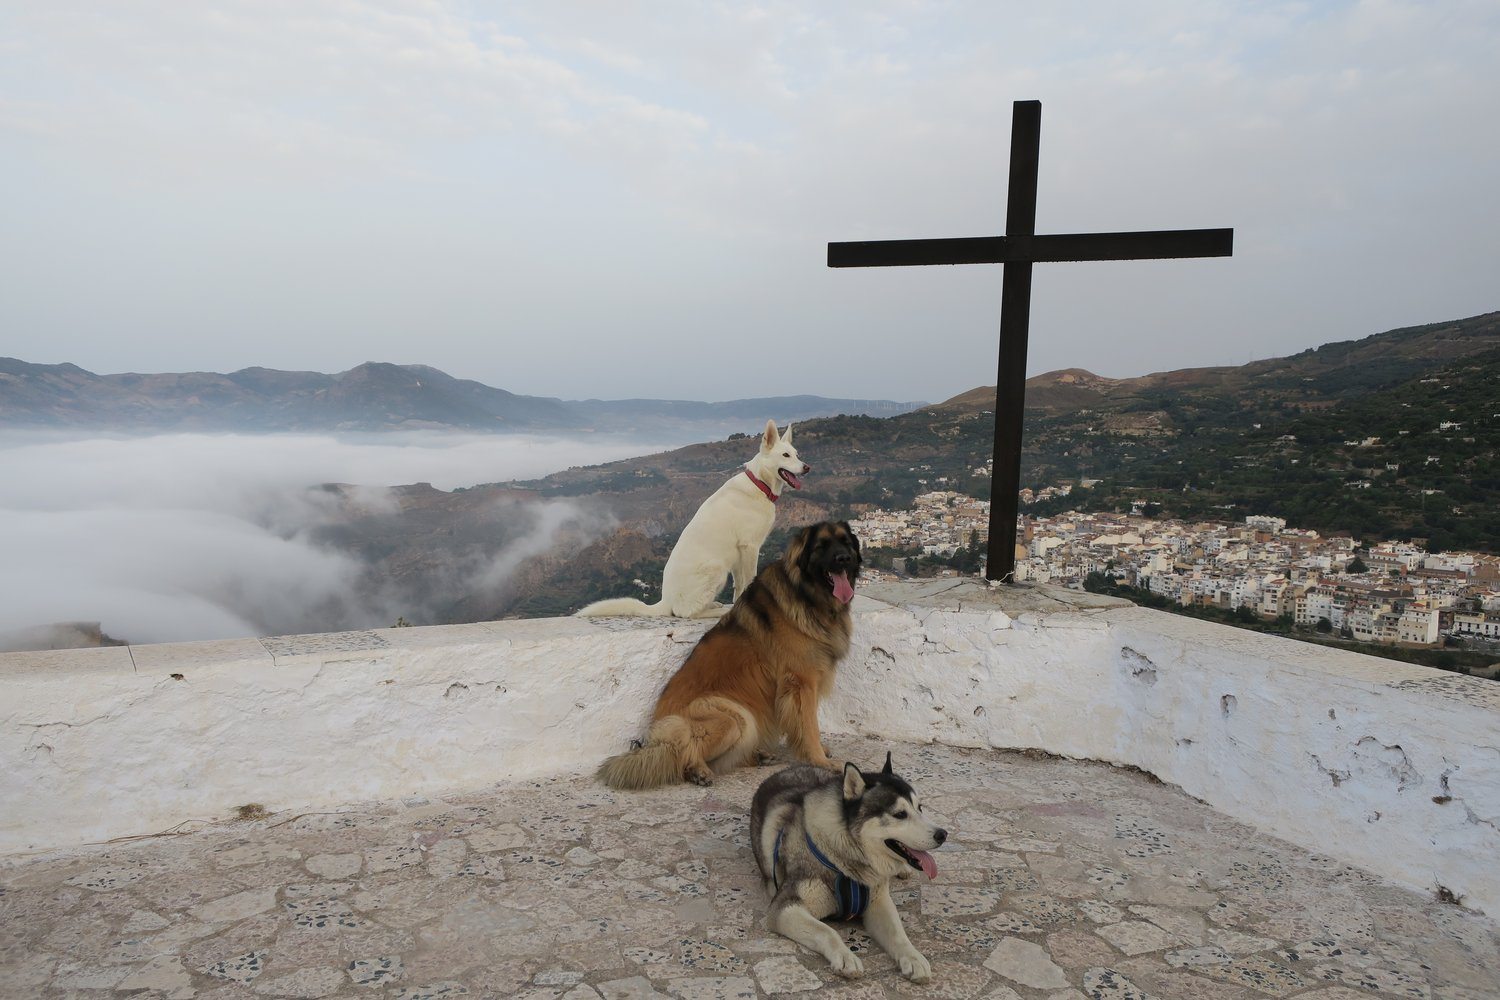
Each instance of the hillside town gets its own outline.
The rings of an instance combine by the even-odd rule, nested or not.
[[[1416,541],[1378,542],[1365,547],[1357,539],[1291,527],[1278,517],[1250,516],[1243,523],[1189,522],[1122,513],[1068,513],[1047,517],[1020,516],[1016,579],[1078,587],[1092,574],[1103,574],[1124,585],[1151,592],[1182,605],[1247,610],[1262,618],[1339,634],[1355,641],[1414,647],[1437,647],[1451,641],[1500,642],[1500,556],[1471,552],[1428,552]],[[947,557],[977,542],[982,549],[988,534],[988,502],[948,490],[919,495],[910,510],[869,510],[852,524],[865,545]],[[893,569],[903,573],[909,560],[897,558]],[[1048,495],[1059,496],[1063,487],[1050,487]]]

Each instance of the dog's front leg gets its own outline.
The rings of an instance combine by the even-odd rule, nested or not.
[[[925,983],[931,978],[931,965],[914,947],[907,936],[887,884],[883,884],[872,888],[871,899],[863,918],[865,929],[881,948],[895,959],[903,975],[917,983]]]
[[[759,549],[741,545],[737,547],[735,564],[732,570],[734,601],[738,600],[757,574]]]
[[[786,736],[790,749],[800,758],[816,766],[833,769],[835,765],[828,757],[822,744],[817,715],[819,696],[818,685],[792,672],[782,677],[777,696],[778,724]]]
[[[768,928],[825,957],[835,973],[848,979],[863,976],[863,965],[860,959],[851,952],[838,933],[811,913],[800,898],[783,887],[783,891],[772,903],[767,919]]]

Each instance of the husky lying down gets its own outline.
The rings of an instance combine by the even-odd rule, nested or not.
[[[890,881],[911,868],[935,878],[936,865],[928,851],[944,843],[948,832],[925,820],[913,788],[893,772],[889,752],[882,772],[861,772],[852,762],[845,765],[842,777],[813,766],[795,765],[770,776],[755,793],[751,811],[751,843],[771,901],[767,927],[824,956],[837,974],[853,978],[863,974],[862,964],[824,919],[864,918],[864,929],[897,963],[903,975],[918,983],[929,981],[932,967],[907,938],[890,893]]]

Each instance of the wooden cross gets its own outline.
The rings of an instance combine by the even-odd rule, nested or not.
[[[1003,276],[992,479],[986,576],[992,580],[1013,581],[1032,266],[1034,262],[1146,259],[1231,256],[1233,229],[1217,229],[1057,235],[1035,235],[1035,221],[1041,106],[1039,101],[1016,101],[1013,110],[1006,226],[1005,236],[989,237],[828,243],[829,267],[857,267],[980,263],[1005,264]]]

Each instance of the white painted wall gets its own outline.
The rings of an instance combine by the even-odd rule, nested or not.
[[[824,713],[829,726],[896,738],[929,739],[951,745],[1025,748],[1140,767],[1256,828],[1427,892],[1445,886],[1478,910],[1500,912],[1500,908],[1500,683],[1325,648],[1135,607],[1020,616],[1006,628],[1004,615],[976,603],[956,612],[916,604],[871,612],[862,618],[856,648]]]
[[[860,597],[854,647],[822,715],[827,730],[971,746],[1026,748],[1139,766],[1257,828],[1419,889],[1449,888],[1476,909],[1500,910],[1500,685],[1130,607],[1101,607],[1090,596],[1043,588],[991,591],[980,583],[872,587],[888,604]],[[0,656],[0,852],[27,851],[162,830],[186,820],[223,818],[254,801],[274,811],[477,787],[501,780],[591,769],[642,731],[653,697],[705,627],[702,623],[565,619]]]
[[[28,850],[164,829],[185,820],[222,818],[250,802],[275,811],[483,786],[496,781],[591,768],[641,730],[646,705],[705,628],[702,622],[610,630],[575,619],[383,630],[316,636],[0,655],[0,756],[9,764],[0,775],[0,851]]]

